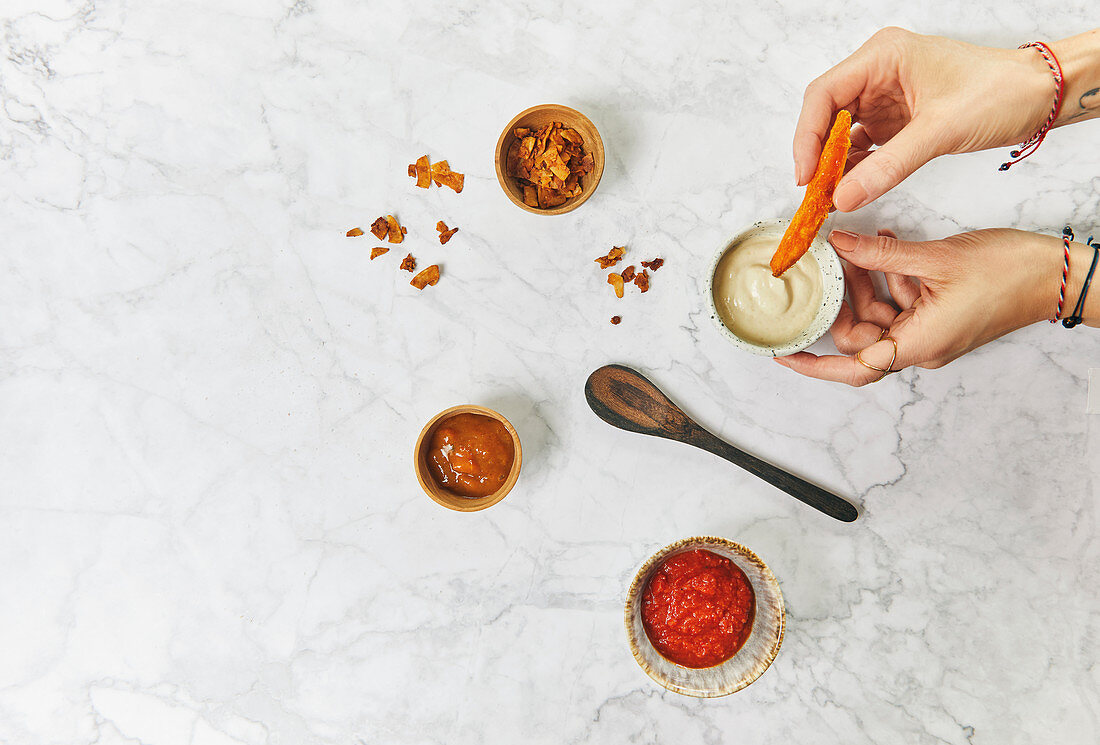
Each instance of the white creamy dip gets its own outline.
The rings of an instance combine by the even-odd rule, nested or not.
[[[793,340],[812,323],[822,303],[822,273],[816,258],[808,252],[779,278],[773,278],[769,263],[779,243],[779,235],[757,234],[749,237],[729,249],[718,263],[713,280],[713,294],[716,308],[723,323],[738,336],[749,342],[766,346],[778,345]]]

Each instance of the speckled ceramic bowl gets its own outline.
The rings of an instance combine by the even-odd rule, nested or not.
[[[785,624],[785,608],[778,582],[766,565],[750,550],[734,542],[718,537],[692,537],[675,542],[650,557],[638,571],[628,591],[625,612],[626,631],[632,653],[644,672],[667,689],[685,695],[707,698],[724,696],[743,689],[759,678],[775,659],[782,642]],[[694,549],[703,549],[728,558],[745,573],[755,592],[755,615],[750,636],[734,656],[720,665],[699,669],[687,668],[672,662],[660,654],[651,643],[644,629],[642,618],[642,595],[651,576],[666,558]]]
[[[825,335],[837,317],[845,291],[843,269],[839,258],[825,239],[818,235],[811,244],[809,252],[816,260],[822,272],[822,300],[820,308],[809,326],[791,340],[775,345],[763,345],[743,338],[734,333],[722,320],[718,312],[714,297],[714,277],[721,260],[726,253],[751,236],[762,234],[774,236],[777,245],[790,220],[778,220],[757,223],[732,239],[717,252],[706,275],[706,298],[712,319],[723,335],[739,348],[757,355],[776,357],[789,355],[805,349]]]

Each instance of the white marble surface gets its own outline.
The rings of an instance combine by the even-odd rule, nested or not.
[[[1085,414],[1088,367],[1100,367],[1100,334],[1035,325],[935,372],[908,372],[859,391],[812,381],[728,346],[702,311],[700,271],[724,238],[757,219],[787,215],[797,203],[789,144],[804,84],[887,23],[1004,46],[1065,36],[1097,23],[1086,3],[724,2],[497,3],[322,0],[3,0],[0,6],[0,621],[0,742],[6,744],[374,743],[1095,743],[1100,737],[1100,481],[1100,417]],[[789,609],[786,639],[775,665],[746,691],[702,702],[663,691],[643,675],[628,651],[621,617],[625,590],[638,564],[659,547],[691,534],[720,534],[753,547],[778,575]],[[1096,122],[1059,132],[1010,176],[996,171],[1004,152],[959,157],[932,164],[881,202],[835,224],[928,239],[979,226],[1100,229]],[[581,389],[589,371],[611,360],[639,367],[716,433],[853,498],[863,513],[854,525],[837,524],[704,452],[610,429],[586,409]],[[493,177],[492,148],[504,122],[524,107],[552,100],[588,112],[607,143],[608,167],[598,193],[576,213],[552,219],[523,213],[508,203]],[[524,439],[525,469],[514,494],[485,513],[453,514],[425,498],[412,474],[411,447],[424,420],[463,401],[491,405],[509,416]],[[391,210],[409,227],[408,249],[445,271],[440,285],[418,294],[395,269],[399,253],[369,263],[370,238],[344,239],[344,231]],[[665,256],[650,293],[616,302],[591,258],[625,242],[633,259]],[[425,152],[468,174],[464,194],[414,189],[404,166]],[[437,219],[462,228],[446,248],[434,241]]]

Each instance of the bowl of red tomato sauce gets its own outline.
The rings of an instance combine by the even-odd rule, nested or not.
[[[628,591],[625,612],[625,624],[631,651],[644,672],[661,685],[677,693],[698,697],[719,697],[739,691],[758,679],[775,659],[782,642],[785,624],[785,610],[781,590],[773,573],[755,553],[738,543],[719,537],[691,537],[676,542],[655,553],[639,569]]]

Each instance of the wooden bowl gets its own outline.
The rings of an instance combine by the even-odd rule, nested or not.
[[[782,594],[775,576],[753,551],[737,543],[719,537],[693,537],[680,540],[662,549],[648,559],[638,571],[628,591],[624,619],[630,648],[636,660],[645,673],[662,686],[679,694],[707,698],[724,696],[743,689],[759,678],[774,660],[782,643],[785,626],[785,609]],[[755,615],[750,635],[741,648],[728,660],[711,668],[688,668],[677,664],[662,656],[648,639],[642,620],[642,597],[649,580],[666,558],[695,549],[704,549],[729,559],[744,572],[753,588],[755,596]]]
[[[603,142],[594,124],[584,115],[574,109],[558,104],[543,104],[526,109],[513,118],[504,129],[498,141],[495,156],[495,169],[499,184],[511,201],[524,210],[535,214],[550,215],[562,214],[575,209],[585,202],[595,190],[600,181],[604,168],[605,154]],[[578,196],[569,198],[565,203],[556,207],[542,209],[529,206],[523,200],[523,190],[517,180],[505,173],[506,156],[511,145],[516,138],[513,133],[516,127],[538,128],[555,121],[577,130],[583,138],[583,149],[592,155],[594,162],[593,171],[580,179],[582,193]]]
[[[437,503],[452,510],[463,512],[472,512],[485,509],[504,499],[518,480],[522,459],[522,451],[520,439],[515,429],[507,419],[496,411],[480,406],[468,404],[452,407],[441,412],[432,418],[421,431],[414,449],[414,466],[418,481],[426,494]],[[499,421],[511,437],[514,448],[514,462],[505,483],[493,494],[483,497],[464,497],[450,492],[436,483],[429,470],[427,455],[431,434],[440,422],[455,415],[468,413],[484,415]]]

